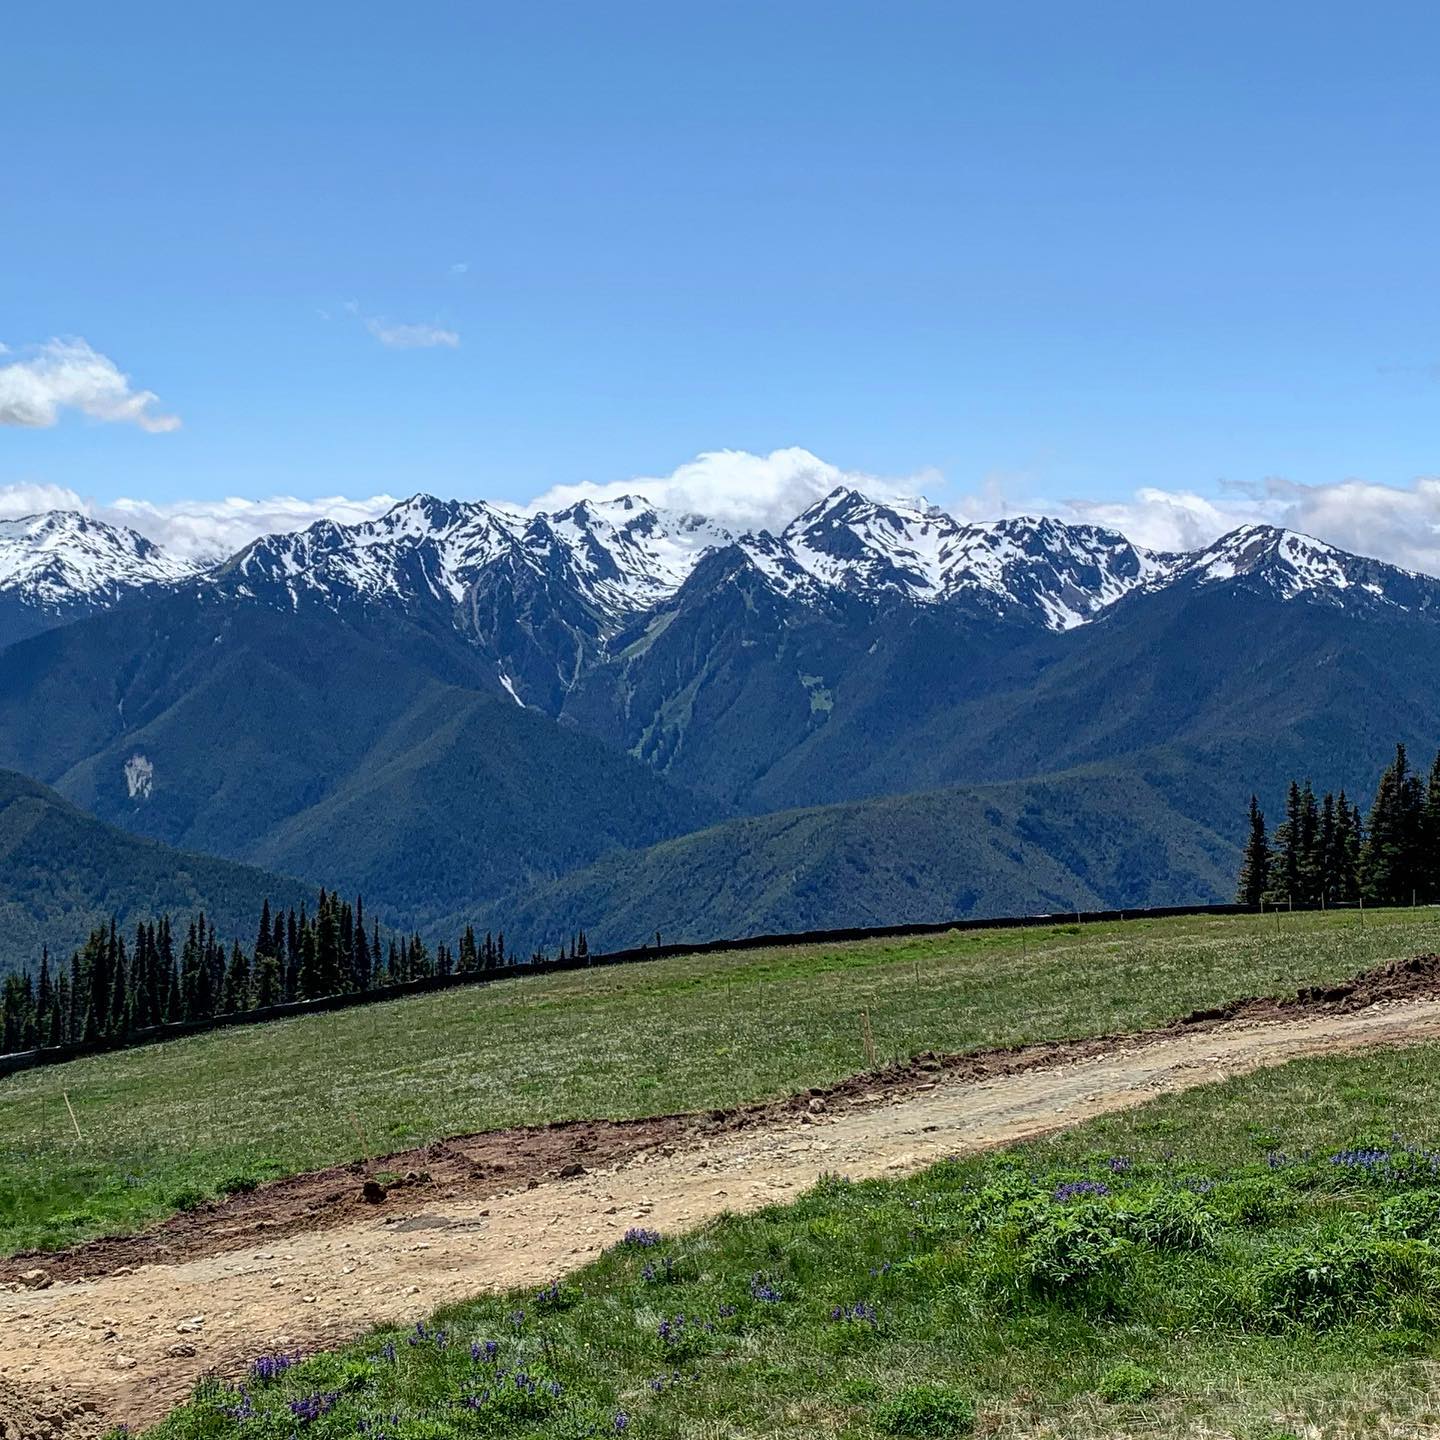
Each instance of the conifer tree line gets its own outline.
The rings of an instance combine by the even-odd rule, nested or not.
[[[1367,817],[1343,790],[1317,799],[1310,780],[1289,782],[1284,819],[1269,834],[1256,797],[1250,799],[1248,831],[1237,887],[1237,902],[1249,905],[1330,906],[1340,904],[1404,904],[1440,901],[1440,754],[1425,777],[1411,768],[1404,745],[1398,745],[1394,759],[1380,779]]]
[[[252,944],[225,943],[202,913],[181,934],[170,917],[138,923],[132,933],[123,933],[115,919],[96,929],[67,962],[57,962],[44,950],[36,970],[7,977],[0,993],[0,1054],[72,1044],[118,1045],[137,1032],[172,1022],[202,1022],[293,1001],[362,993],[425,978],[494,971],[514,963],[502,933],[480,936],[468,925],[454,950],[442,942],[432,952],[419,936],[382,935],[379,923],[367,922],[362,899],[352,903],[322,889],[313,916],[306,909],[273,912],[265,900]],[[582,930],[559,950],[560,958],[584,957],[590,952]],[[537,949],[530,960],[543,962],[547,955]]]

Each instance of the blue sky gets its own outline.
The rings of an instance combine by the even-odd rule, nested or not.
[[[57,487],[104,503],[128,496],[159,507],[226,496],[367,496],[415,491],[528,500],[555,485],[666,475],[701,452],[802,447],[849,473],[922,478],[937,499],[958,505],[1034,502],[1123,520],[1143,489],[1310,516],[1314,488],[1340,516],[1350,480],[1404,529],[1440,524],[1440,495],[1426,500],[1415,479],[1438,471],[1440,116],[1433,99],[1440,12],[1423,4],[891,3],[630,3],[129,5],[56,2],[7,14],[0,72],[7,143],[0,213],[0,363],[43,376],[48,341],[77,336],[156,400],[138,409],[12,407],[0,433],[0,487]],[[137,416],[175,416],[175,429],[133,423]]]

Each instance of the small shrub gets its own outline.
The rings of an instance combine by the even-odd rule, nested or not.
[[[876,1408],[873,1415],[876,1426],[886,1434],[907,1437],[949,1437],[969,1434],[974,1428],[976,1415],[973,1403],[967,1396],[948,1386],[923,1385],[906,1388]]]
[[[1440,1225],[1440,1192],[1428,1191],[1416,1191],[1403,1194],[1386,1201],[1381,1205],[1375,1217],[1374,1226],[1378,1233],[1388,1238],[1428,1239]]]
[[[1130,1212],[1132,1231],[1136,1239],[1155,1248],[1191,1251],[1202,1251],[1212,1248],[1217,1227],[1216,1218],[1202,1198],[1190,1191],[1156,1193]]]
[[[875,1381],[865,1378],[853,1378],[843,1382],[839,1389],[839,1398],[846,1403],[856,1405],[870,1405],[879,1400],[881,1396],[881,1388]]]
[[[222,1179],[219,1183],[217,1188],[221,1194],[232,1195],[249,1194],[258,1188],[259,1180],[249,1174],[235,1174]]]
[[[170,1204],[175,1210],[183,1212],[190,1212],[198,1209],[206,1203],[207,1197],[202,1191],[194,1187],[185,1187],[172,1194]]]
[[[1208,1207],[1222,1224],[1251,1229],[1269,1228],[1293,1216],[1298,1208],[1293,1189],[1277,1178],[1257,1176],[1233,1181],[1216,1186],[1206,1197]]]
[[[1374,1316],[1417,1294],[1433,1293],[1436,1283],[1434,1252],[1424,1242],[1383,1240],[1367,1237],[1346,1236],[1309,1247],[1289,1250],[1272,1257],[1261,1268],[1258,1278],[1260,1303],[1267,1319],[1323,1328],[1365,1315]]]
[[[1158,1387],[1158,1379],[1151,1371],[1131,1362],[1123,1362],[1102,1375],[1096,1391],[1106,1403],[1137,1403],[1152,1396]]]
[[[1062,1209],[1056,1207],[1025,1243],[1022,1263],[1033,1288],[1041,1293],[1061,1298],[1081,1295],[1103,1281],[1117,1277],[1134,1250],[1133,1242],[1126,1236],[1127,1217],[1107,1207],[1092,1202]]]

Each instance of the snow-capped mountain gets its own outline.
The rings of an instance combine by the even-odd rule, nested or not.
[[[1371,558],[1355,555],[1304,534],[1258,523],[1232,531],[1199,552],[1174,558],[1166,582],[1205,585],[1243,579],[1282,600],[1306,599],[1343,608],[1371,608],[1378,606],[1419,613],[1440,613],[1440,581]]]
[[[127,596],[152,587],[176,584],[198,573],[195,566],[164,553],[156,544],[127,527],[117,527],[76,512],[54,511],[0,522],[0,645],[45,629],[60,621],[108,608]]]
[[[868,594],[890,591],[916,602],[941,602],[962,597],[982,599],[1003,612],[1012,608],[1035,613],[1049,629],[1064,630],[1083,623],[1130,591],[1169,575],[1174,560],[1135,546],[1119,533],[1088,525],[1074,526],[1049,518],[1021,517],[963,525],[939,508],[922,503],[877,503],[853,490],[839,489],[803,513],[785,530],[782,540],[801,570],[817,583]]]
[[[428,599],[460,605],[483,572],[500,562],[530,570],[536,576],[559,574],[583,600],[611,619],[651,606],[679,588],[702,553],[731,541],[731,534],[701,517],[663,512],[632,496],[604,502],[584,501],[556,513],[529,516],[514,508],[479,502],[453,502],[418,494],[376,520],[345,527],[323,520],[298,533],[267,536],[253,543],[216,573],[240,594],[257,598],[281,589],[293,607],[305,596],[337,603],[348,600],[413,602]]]
[[[507,505],[413,496],[373,521],[344,526],[324,519],[298,532],[265,536],[210,571],[175,558],[132,530],[64,511],[0,523],[0,644],[108,606],[139,590],[195,580],[221,596],[297,610],[302,604],[334,609],[354,605],[430,611],[487,644],[506,628],[551,652],[563,633],[561,672],[575,673],[614,636],[676,596],[706,555],[731,548],[782,599],[802,605],[840,596],[870,604],[959,605],[1062,632],[1089,623],[1132,592],[1240,581],[1284,601],[1304,598],[1335,606],[1386,606],[1409,612],[1440,613],[1440,582],[1292,532],[1259,525],[1242,527],[1197,552],[1171,555],[1148,551],[1114,531],[1042,517],[964,523],[925,501],[880,500],[840,487],[809,507],[779,532],[734,533],[705,517],[658,508],[639,496],[581,502],[557,512],[531,514]]]

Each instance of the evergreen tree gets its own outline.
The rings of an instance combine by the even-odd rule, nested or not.
[[[341,987],[341,962],[340,931],[336,897],[328,896],[322,889],[318,905],[314,930],[315,937],[313,987],[306,997],[311,998],[339,993]]]
[[[1383,773],[1373,803],[1361,856],[1361,884],[1366,902],[1380,904],[1408,902],[1419,883],[1418,849],[1421,830],[1422,794],[1419,780],[1410,774],[1404,745],[1398,745],[1394,762]]]
[[[233,1014],[244,1012],[250,1008],[250,962],[237,940],[233,944],[224,984],[220,1013]]]
[[[269,900],[267,895],[262,904],[262,909],[254,952],[256,963],[263,957],[272,955],[272,924]]]
[[[106,1034],[109,1038],[122,1039],[130,1032],[130,998],[127,959],[123,940],[117,940],[112,977],[112,991],[108,1011]]]
[[[1440,901],[1440,753],[1436,754],[1429,774],[1421,822],[1422,850],[1419,866],[1419,888],[1424,898],[1431,902]]]

